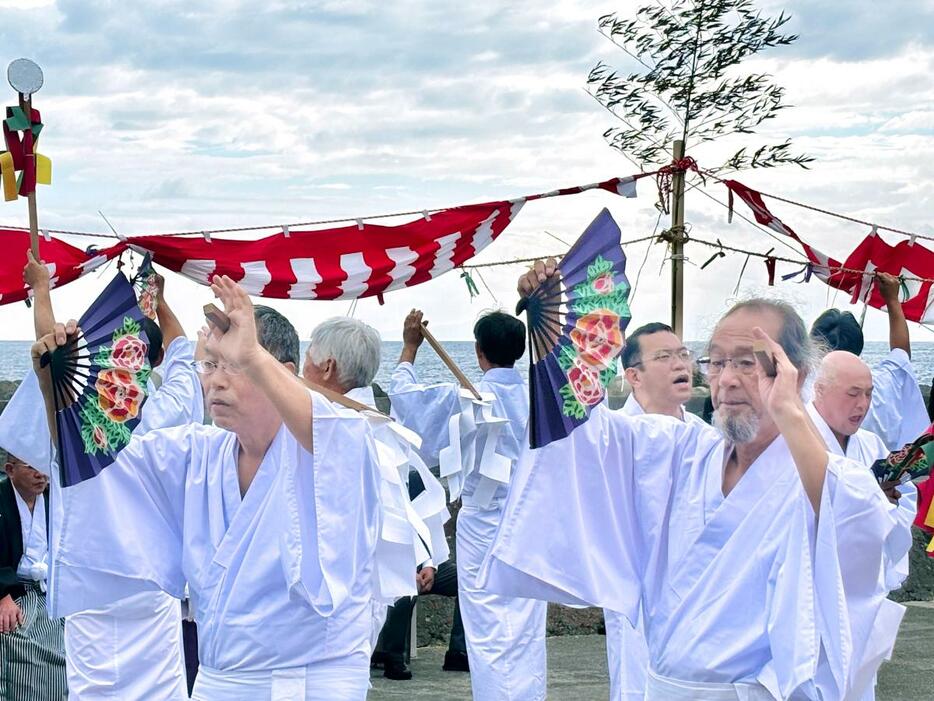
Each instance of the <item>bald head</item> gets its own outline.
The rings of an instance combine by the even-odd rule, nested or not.
[[[815,383],[815,395],[814,404],[819,413],[838,437],[852,435],[858,430],[869,408],[873,386],[872,376],[869,368],[858,356],[846,351],[833,351],[825,356],[821,364]]]

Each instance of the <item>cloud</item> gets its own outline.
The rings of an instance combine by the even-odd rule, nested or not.
[[[615,121],[582,91],[588,70],[599,59],[621,64],[625,56],[596,32],[597,16],[629,5],[585,0],[449,3],[318,0],[306,2],[218,0],[133,3],[61,0],[26,11],[0,1],[0,39],[10,56],[31,55],[45,70],[46,85],[36,99],[46,124],[41,149],[54,159],[55,185],[38,191],[42,226],[101,231],[100,208],[122,233],[144,233],[285,223],[423,209],[523,195],[630,173],[635,169],[600,136]],[[896,2],[883,9],[862,0],[841,4],[767,1],[766,9],[788,6],[801,38],[793,47],[769,52],[749,66],[773,72],[795,106],[781,114],[759,135],[691,148],[701,164],[717,164],[738,147],[795,138],[796,147],[819,157],[812,171],[781,169],[739,175],[752,186],[868,219],[932,234],[929,214],[934,204],[934,153],[928,125],[934,110],[934,52],[930,48],[930,4]],[[489,262],[560,252],[561,245],[543,231],[572,241],[603,206],[609,206],[628,240],[651,234],[657,218],[654,184],[646,179],[635,202],[598,192],[528,204],[507,232],[477,258]],[[481,274],[496,296],[470,301],[463,283],[455,274],[388,296],[386,306],[362,299],[356,311],[389,338],[397,338],[404,310],[423,306],[443,338],[468,339],[474,317],[488,305],[512,306],[518,266],[484,269]],[[700,244],[688,244],[688,338],[702,338],[722,306],[698,303],[727,297],[765,286],[765,266],[752,260],[739,280],[744,257],[735,254],[698,270],[711,251]],[[693,191],[686,202],[694,236],[754,249],[791,251],[737,218],[727,226],[724,207]],[[800,233],[834,254],[846,254],[867,229],[783,205],[775,208]],[[664,246],[651,246],[637,289],[633,323],[668,318],[668,281]],[[169,287],[189,331],[200,326],[199,309],[211,292],[173,276]],[[303,338],[322,318],[347,311],[340,303],[272,302],[295,319]],[[78,316],[101,282],[92,275],[55,296],[62,315]],[[810,316],[828,302],[825,287],[815,284],[784,287]],[[0,212],[2,222],[23,224],[26,210],[13,203]],[[8,338],[26,338],[30,327],[18,317],[1,332]],[[633,282],[648,244],[627,249]],[[885,328],[870,312],[868,334],[884,339]],[[705,191],[723,201],[724,189],[711,182]]]

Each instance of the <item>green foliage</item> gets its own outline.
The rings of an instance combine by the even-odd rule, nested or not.
[[[129,442],[131,433],[126,424],[114,422],[106,416],[100,407],[97,395],[86,398],[83,402],[80,414],[82,420],[81,433],[82,440],[87,454],[94,455],[98,453],[117,452]],[[101,449],[93,439],[94,430],[99,427],[103,431],[107,439],[108,450]]]
[[[614,13],[599,17],[599,31],[640,65],[632,72],[621,73],[601,61],[591,71],[587,80],[588,92],[623,124],[603,133],[608,142],[638,164],[661,165],[671,161],[672,141],[682,138],[686,145],[709,141],[731,134],[749,134],[788,106],[783,103],[784,91],[766,73],[743,73],[736,68],[747,58],[766,49],[790,45],[799,37],[782,32],[791,17],[783,12],[776,18],[764,17],[751,0],[660,0],[641,6],[632,18],[622,18]],[[750,157],[744,148],[725,161],[723,168],[769,167],[790,163],[806,168],[812,157],[792,154],[789,143],[761,147]]]
[[[559,366],[565,374],[568,372],[573,365],[573,361],[577,356],[577,352],[572,345],[560,344],[557,359]]]
[[[583,405],[577,399],[570,384],[566,384],[558,391],[563,399],[562,412],[567,416],[577,419],[584,419],[586,415],[586,411]]]

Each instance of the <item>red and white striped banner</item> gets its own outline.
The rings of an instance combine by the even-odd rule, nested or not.
[[[215,275],[225,274],[240,282],[250,294],[263,297],[330,300],[366,297],[421,284],[467,262],[500,236],[527,201],[600,189],[626,197],[636,196],[636,181],[646,173],[514,199],[455,207],[424,214],[416,220],[392,227],[358,221],[354,224],[320,230],[297,230],[285,227],[278,233],[254,240],[223,239],[206,234],[199,236],[129,236],[112,246],[89,254],[56,239],[40,241],[40,255],[53,272],[57,287],[70,282],[129,248],[135,251],[152,253],[153,261],[206,286]],[[21,300],[28,296],[21,277],[29,241],[26,231],[1,230],[7,254],[0,266],[0,304]]]
[[[913,241],[901,241],[893,246],[884,241],[874,229],[842,263],[811,247],[766,207],[762,194],[734,180],[723,180],[731,194],[735,194],[747,204],[759,223],[798,242],[809,260],[813,274],[832,287],[850,293],[852,303],[862,301],[875,308],[885,308],[885,302],[874,282],[875,272],[883,272],[907,279],[903,282],[904,298],[902,308],[908,320],[926,323],[934,322],[934,297],[931,280],[934,280],[934,252]]]

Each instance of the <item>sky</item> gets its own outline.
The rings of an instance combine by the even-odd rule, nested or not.
[[[54,183],[37,191],[41,227],[107,232],[100,210],[123,235],[285,223],[418,210],[508,198],[632,174],[637,169],[601,137],[616,121],[584,91],[587,72],[600,60],[627,71],[631,60],[597,32],[597,17],[608,12],[632,13],[637,4],[629,1],[560,0],[454,3],[402,0],[112,2],[99,0],[0,1],[0,65],[25,55],[43,67],[46,83],[34,101],[43,114],[42,152],[53,159]],[[934,236],[934,0],[820,2],[759,0],[763,11],[792,13],[789,30],[801,36],[794,45],[762,53],[747,64],[750,71],[768,71],[785,89],[788,108],[756,135],[688,150],[702,166],[716,166],[737,148],[793,139],[796,149],[817,158],[810,171],[790,167],[741,173],[737,178],[758,189],[889,226]],[[490,262],[563,252],[602,207],[609,207],[628,240],[651,234],[657,220],[655,183],[643,179],[636,201],[598,192],[529,203],[502,236],[471,262]],[[403,316],[412,307],[423,309],[439,339],[467,340],[477,316],[488,309],[513,307],[520,265],[481,270],[481,295],[471,301],[457,270],[426,284],[389,294],[383,307],[374,299],[360,300],[353,313],[379,330],[385,340],[400,340]],[[732,254],[700,270],[711,249],[687,244],[685,338],[703,340],[732,297],[766,293],[793,301],[809,323],[827,305],[849,306],[819,281],[768,287],[764,262]],[[669,274],[663,246],[641,243],[626,248],[633,290],[633,324],[669,319]],[[798,258],[798,254],[735,217],[729,225],[723,206],[694,190],[686,196],[686,219],[695,237]],[[842,260],[868,232],[868,228],[774,202],[773,211],[812,245]],[[191,335],[201,324],[200,307],[212,297],[210,291],[169,272],[166,295]],[[272,301],[306,338],[320,320],[350,312],[350,302]],[[111,273],[95,273],[52,293],[58,318],[79,317]],[[27,339],[31,334],[31,311],[21,303],[0,307],[0,339]],[[27,225],[25,201],[0,205],[0,225]],[[868,310],[866,338],[887,339],[885,313]],[[702,191],[725,202],[724,188],[710,182]],[[934,341],[934,333],[912,325],[913,339]],[[779,276],[795,268],[779,264]]]

